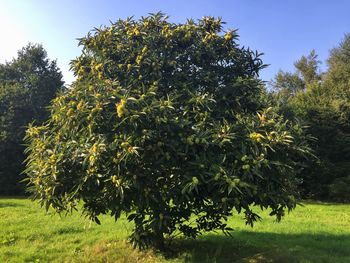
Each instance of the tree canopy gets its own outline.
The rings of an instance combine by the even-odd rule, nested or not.
[[[132,19],[120,20],[108,26],[93,30],[80,40],[83,50],[81,56],[72,62],[72,68],[78,77],[72,87],[52,102],[50,119],[43,126],[32,126],[27,130],[28,156],[26,173],[33,196],[48,208],[52,207],[59,212],[76,208],[79,201],[83,203],[84,213],[99,224],[99,214],[109,214],[117,220],[124,211],[135,226],[131,238],[135,245],[142,247],[148,245],[163,247],[164,237],[179,232],[188,237],[195,237],[204,231],[220,229],[228,233],[225,221],[233,210],[244,213],[246,223],[252,225],[260,217],[251,205],[257,205],[259,209],[269,208],[279,221],[286,210],[292,210],[296,205],[298,195],[296,174],[301,170],[301,161],[309,151],[301,127],[285,120],[261,102],[264,88],[258,77],[259,70],[264,67],[260,54],[239,46],[236,31],[232,30],[223,31],[223,21],[208,16],[197,22],[190,20],[183,24],[170,23],[164,15],[159,13],[136,20]]]

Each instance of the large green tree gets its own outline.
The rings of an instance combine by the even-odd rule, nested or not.
[[[271,214],[281,219],[285,211],[295,208],[298,196],[296,175],[301,167],[299,161],[308,150],[300,127],[285,121],[270,108],[265,109],[260,99],[264,88],[258,77],[259,70],[264,66],[259,54],[238,46],[236,31],[223,31],[221,20],[207,17],[197,22],[189,20],[184,24],[170,23],[161,13],[137,20],[120,20],[108,27],[97,29],[80,40],[83,50],[82,55],[72,62],[72,67],[78,78],[71,88],[53,101],[50,120],[42,126],[33,126],[27,130],[28,153],[27,171],[30,188],[35,198],[48,208],[52,207],[58,211],[74,209],[81,200],[86,215],[99,224],[98,215],[108,213],[118,219],[123,211],[135,225],[131,238],[135,245],[144,246],[150,244],[162,248],[165,237],[179,232],[189,237],[195,237],[202,232],[218,229],[228,232],[225,222],[233,210],[244,213],[246,223],[252,225],[259,217],[252,205],[256,205],[259,209],[272,208]]]
[[[0,195],[24,194],[24,184],[20,185],[19,181],[23,178],[22,171],[23,169],[24,153],[23,139],[26,126],[31,122],[42,123],[48,116],[48,111],[46,108],[51,100],[54,98],[58,90],[62,89],[63,85],[62,76],[54,61],[48,60],[46,52],[41,45],[37,45],[29,44],[18,52],[18,57],[4,64],[0,64]]]

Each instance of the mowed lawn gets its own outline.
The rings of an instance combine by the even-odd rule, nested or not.
[[[36,203],[26,199],[18,199],[0,198],[0,262],[169,262],[286,262],[350,262],[350,205],[338,204],[325,204],[307,203],[286,216],[280,223],[276,223],[273,218],[269,217],[267,212],[262,212],[263,220],[257,223],[253,229],[245,225],[241,215],[235,215],[230,218],[229,225],[234,229],[232,238],[225,236],[221,233],[207,233],[195,241],[191,240],[179,239],[174,241],[168,254],[160,254],[151,250],[141,251],[133,250],[127,241],[127,237],[133,226],[124,218],[116,222],[108,216],[101,217],[101,226],[89,222],[78,212],[62,217],[51,212],[47,213]]]

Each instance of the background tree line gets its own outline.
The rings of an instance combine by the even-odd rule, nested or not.
[[[301,176],[301,190],[304,197],[309,198],[341,201],[350,200],[350,101],[350,34],[347,34],[337,47],[331,50],[327,62],[327,71],[320,72],[320,63],[316,53],[313,49],[308,56],[303,56],[294,63],[295,72],[278,72],[272,84],[271,98],[282,113],[290,119],[299,119],[308,127],[307,131],[316,139],[311,143],[318,159],[311,161]]]
[[[307,127],[307,131],[315,138],[311,143],[317,157],[309,162],[306,168],[300,176],[301,185],[300,190],[304,198],[341,201],[350,200],[350,176],[349,172],[350,164],[350,36],[348,33],[337,47],[331,50],[327,63],[328,67],[325,72],[320,71],[320,62],[314,49],[308,56],[304,56],[294,63],[295,72],[278,72],[271,85],[272,90],[267,88],[267,93],[270,100],[281,113],[288,118],[293,120],[297,119]],[[30,44],[18,52],[18,57],[9,62],[0,65],[0,195],[13,195],[24,194],[24,184],[18,183],[25,176],[21,173],[24,167],[23,162],[25,158],[23,140],[25,130],[28,124],[32,122],[39,124],[43,123],[48,116],[47,106],[57,93],[64,90],[64,85],[61,73],[55,62],[48,59],[47,54],[42,46]]]
[[[11,61],[4,64],[0,64],[0,195],[24,195],[24,184],[19,182],[25,177],[22,173],[24,167],[23,163],[25,158],[24,149],[25,149],[23,139],[26,127],[29,123],[34,122],[38,124],[42,123],[48,116],[48,112],[46,108],[59,91],[63,89],[63,84],[62,75],[55,62],[48,59],[45,49],[40,45],[33,44],[29,44],[18,52],[18,56]]]

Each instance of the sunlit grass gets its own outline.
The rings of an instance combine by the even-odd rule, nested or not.
[[[47,214],[38,204],[25,199],[0,199],[0,262],[237,262],[350,262],[350,205],[328,204],[307,204],[303,207],[299,207],[277,224],[273,218],[269,217],[267,212],[262,212],[263,220],[257,223],[253,229],[245,225],[241,215],[232,216],[229,221],[229,225],[234,229],[232,238],[225,236],[221,233],[207,233],[196,241],[180,239],[174,241],[169,254],[163,255],[150,250],[141,252],[133,249],[127,241],[127,237],[133,226],[124,218],[115,223],[113,219],[107,216],[101,217],[102,226],[91,224],[78,212],[71,215],[61,217],[51,212]]]

